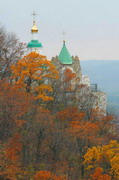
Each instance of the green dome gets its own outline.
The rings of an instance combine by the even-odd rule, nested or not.
[[[64,40],[63,46],[60,53],[58,57],[60,61],[61,64],[72,64],[73,62],[73,61],[66,47],[65,42]]]
[[[37,47],[41,48],[43,47],[42,44],[43,43],[41,43],[37,40],[30,40],[32,41],[28,43],[27,47],[30,48],[39,48]]]

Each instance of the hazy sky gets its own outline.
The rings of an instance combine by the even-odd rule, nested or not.
[[[44,52],[49,58],[59,53],[61,49],[62,45],[62,32],[63,30],[67,32],[66,39],[66,43],[71,55],[78,55],[81,60],[88,59],[119,59],[119,0],[0,0],[0,23],[6,26],[7,30],[15,32],[22,42],[29,42],[31,38],[30,30],[32,26],[32,18],[31,13],[35,10],[37,14],[36,21],[37,19],[37,25],[39,29],[39,41],[43,42],[44,48]]]

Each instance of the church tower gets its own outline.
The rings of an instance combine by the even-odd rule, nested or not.
[[[65,44],[65,41],[63,41],[63,46],[58,57],[61,64],[70,65],[73,63],[72,57],[71,57],[69,52]]]
[[[105,93],[98,90],[92,90],[89,77],[88,75],[83,75],[82,72],[79,58],[77,57],[79,56],[71,56],[66,46],[66,42],[64,41],[63,40],[63,45],[60,52],[58,56],[52,58],[52,62],[56,67],[59,72],[61,79],[61,84],[59,87],[59,95],[56,104],[62,103],[66,105],[74,105],[78,106],[79,110],[83,111],[87,113],[91,112],[92,109],[94,109],[98,108],[100,113],[101,113],[104,115],[106,115],[107,102]],[[66,88],[68,83],[64,83],[62,87],[62,78],[64,73],[66,69],[70,69],[72,73],[75,73],[76,77],[69,82],[71,86],[70,87],[68,90],[62,88]]]
[[[34,11],[33,14],[32,14],[34,18],[33,21],[33,27],[31,29],[31,37],[32,35],[31,41],[27,44],[27,48],[29,52],[33,52],[32,51],[36,52],[40,54],[42,54],[42,47],[43,49],[42,43],[38,41],[38,27],[37,29],[35,18],[36,14]]]
[[[61,74],[67,69],[69,69],[74,73],[76,74],[77,78],[80,78],[82,75],[80,63],[79,59],[76,55],[75,57],[71,56],[69,51],[68,50],[66,45],[66,41],[64,39],[63,41],[63,45],[60,52],[58,56],[52,58],[52,61],[54,65],[56,65],[57,68]]]

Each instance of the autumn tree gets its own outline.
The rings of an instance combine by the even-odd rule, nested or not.
[[[0,160],[0,178],[5,179],[15,180],[19,177],[23,177],[21,176],[25,173],[24,172],[21,167],[20,160],[20,154],[22,149],[21,136],[18,134],[14,134],[9,140],[7,144],[4,143],[4,146],[2,143],[0,147],[1,147]]]
[[[58,71],[60,75],[59,79],[57,81],[53,79],[52,78],[51,82],[53,89],[52,95],[53,97],[53,101],[48,103],[47,106],[51,111],[55,112],[60,110],[64,108],[68,105],[71,104],[75,104],[74,102],[76,98],[75,97],[76,87],[77,89],[76,82],[76,75],[71,69],[68,68],[64,69],[64,70],[60,72],[60,70]]]
[[[22,137],[23,135],[23,153],[22,151],[23,157],[23,164],[28,165],[32,162],[33,163],[37,164],[42,163],[47,163],[46,158],[47,160],[47,156],[45,159],[43,155],[48,154],[48,144],[50,140],[50,134],[54,129],[54,123],[53,118],[51,114],[48,110],[44,109],[43,108],[36,105],[33,108],[32,113],[31,111],[30,116],[28,115],[26,124],[25,125],[23,128]],[[32,138],[32,142],[31,140]]]
[[[16,133],[16,128],[17,124],[19,126],[23,124],[25,120],[25,115],[30,109],[32,107],[33,99],[32,97],[27,95],[26,92],[21,89],[17,89],[19,88],[15,85],[13,85],[3,81],[0,81],[0,139],[1,141],[5,141],[10,137],[12,136],[15,131]]]
[[[25,49],[25,47],[23,43],[21,43],[14,33],[10,33],[6,31],[6,29],[2,26],[0,26],[0,78],[1,80],[5,78],[10,76],[11,72],[10,66],[15,63],[16,63],[17,60],[21,58],[24,53]]]
[[[103,170],[100,168],[96,168],[94,173],[95,174],[91,175],[91,180],[111,180],[111,177],[107,174],[103,174]]]
[[[113,134],[111,129],[113,125],[113,116],[105,116],[99,113],[98,109],[91,109],[89,117],[86,112],[86,111],[77,104],[73,103],[75,100],[74,96],[76,92],[77,84],[75,87],[76,75],[71,69],[65,69],[62,77],[58,79],[58,73],[54,65],[43,56],[33,52],[18,61],[15,65],[12,65],[12,75],[11,82],[9,83],[2,80],[0,88],[0,130],[1,150],[0,159],[1,157],[0,166],[2,167],[0,177],[12,179],[38,179],[42,180],[59,179],[63,180],[68,179],[81,179],[88,178],[92,180],[105,179],[109,180],[111,175],[113,179],[117,180],[119,176],[118,173],[118,159],[119,161],[118,152],[118,142],[112,141],[108,144],[109,140],[114,138]],[[80,88],[84,88],[82,84]]]
[[[64,131],[69,133],[72,137],[73,139],[74,137],[73,142],[75,142],[75,154],[77,154],[77,156],[78,164],[76,160],[75,162],[75,166],[73,167],[79,167],[77,168],[80,175],[81,175],[81,173],[83,178],[84,174],[85,171],[83,163],[84,157],[83,157],[87,150],[92,147],[96,145],[100,145],[105,142],[105,143],[109,141],[111,136],[112,140],[113,138],[113,133],[111,132],[111,128],[113,124],[113,117],[111,116],[103,116],[103,115],[99,113],[98,109],[93,109],[91,112],[90,118],[87,119],[87,116],[85,112],[84,111],[82,112],[77,108],[79,107],[70,106],[65,109],[57,113],[56,116],[57,120],[62,123],[62,128],[64,128]]]
[[[103,169],[104,173],[109,174],[110,174],[113,179],[118,180],[119,176],[119,168],[118,164],[119,160],[118,161],[119,157],[119,143],[118,145],[117,141],[109,141],[111,142],[107,145],[105,145],[101,147],[100,146],[96,147],[89,148],[87,152],[84,156],[84,164],[87,170],[94,171],[95,171],[95,169],[99,167]]]
[[[28,117],[27,121],[23,127],[22,130],[23,143],[22,154],[22,162],[24,166],[28,167],[32,165],[32,167],[36,172],[38,166],[40,171],[46,169],[52,172],[56,172],[56,174],[59,174],[64,175],[65,173],[65,168],[62,169],[63,165],[65,161],[64,156],[65,151],[64,151],[66,140],[66,133],[63,132],[63,129],[60,129],[60,125],[58,125],[55,121],[55,119],[49,110],[44,109],[35,103],[32,111]]]
[[[68,68],[67,68],[60,74],[62,75],[61,80],[62,87],[60,87],[64,90],[62,91],[70,91],[74,89],[75,87],[76,81],[75,83],[76,74],[72,72],[72,70]]]
[[[52,88],[49,82],[51,78],[52,79],[58,79],[58,73],[55,67],[51,62],[47,60],[45,56],[39,54],[34,52],[31,52],[31,53],[27,55],[22,59],[17,62],[16,65],[12,65],[12,74],[13,74],[12,78],[16,81],[15,83],[21,87],[24,87],[28,93],[34,94],[35,97],[43,101],[53,100],[53,98],[47,93],[51,93],[52,92]]]
[[[59,176],[57,176],[53,173],[49,171],[38,171],[34,177],[35,177],[35,180],[52,180],[50,179],[55,180],[66,180],[66,179]]]

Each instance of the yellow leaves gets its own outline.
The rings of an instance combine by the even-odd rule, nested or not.
[[[36,95],[38,96],[34,99],[41,99],[43,102],[48,101],[52,101],[54,99],[52,97],[41,95]]]
[[[52,92],[52,87],[48,85],[42,84],[41,85],[34,87],[34,92],[37,93],[36,99],[40,99],[45,102],[45,101],[49,101],[53,100],[53,98],[48,96],[47,97],[47,92]]]
[[[47,90],[48,92],[52,92],[52,87],[48,85],[44,84],[42,84],[36,87],[34,87],[34,90],[35,92],[39,91],[43,92],[41,91]]]
[[[58,73],[55,67],[51,62],[47,60],[45,56],[39,55],[38,53],[32,52],[26,56],[22,59],[18,61],[16,65],[12,65],[11,70],[12,68],[12,78],[16,80],[16,84],[21,86],[21,87],[25,88],[27,92],[34,94],[35,98],[40,99],[44,101],[48,101],[53,99],[52,97],[48,97],[47,93],[50,92],[52,92],[52,88],[50,84],[49,83],[48,79],[58,79]],[[46,86],[46,82],[48,83]]]
[[[104,166],[102,165],[107,164],[108,168],[110,167],[109,171],[110,175],[111,175],[116,179],[114,180],[118,180],[119,178],[119,143],[118,145],[117,141],[109,141],[111,142],[107,145],[100,147],[92,147],[90,150],[89,148],[87,152],[84,156],[84,160],[83,164],[86,166],[86,169],[90,169],[93,165],[93,168]]]
[[[119,151],[119,143],[118,145],[117,141],[109,141],[111,142],[107,145],[102,147],[102,154],[105,155],[106,158],[109,162]]]
[[[83,164],[87,166],[87,169],[89,169],[93,167],[93,168],[97,166],[100,159],[101,154],[101,150],[100,147],[94,147],[90,149],[90,147],[87,152],[84,156],[84,160]]]
[[[94,168],[94,166],[93,165],[89,165],[86,169],[89,170]]]
[[[110,161],[111,167],[110,174],[113,175],[114,175],[115,179],[119,180],[117,179],[119,179],[119,153],[117,153],[116,156],[113,157]]]

